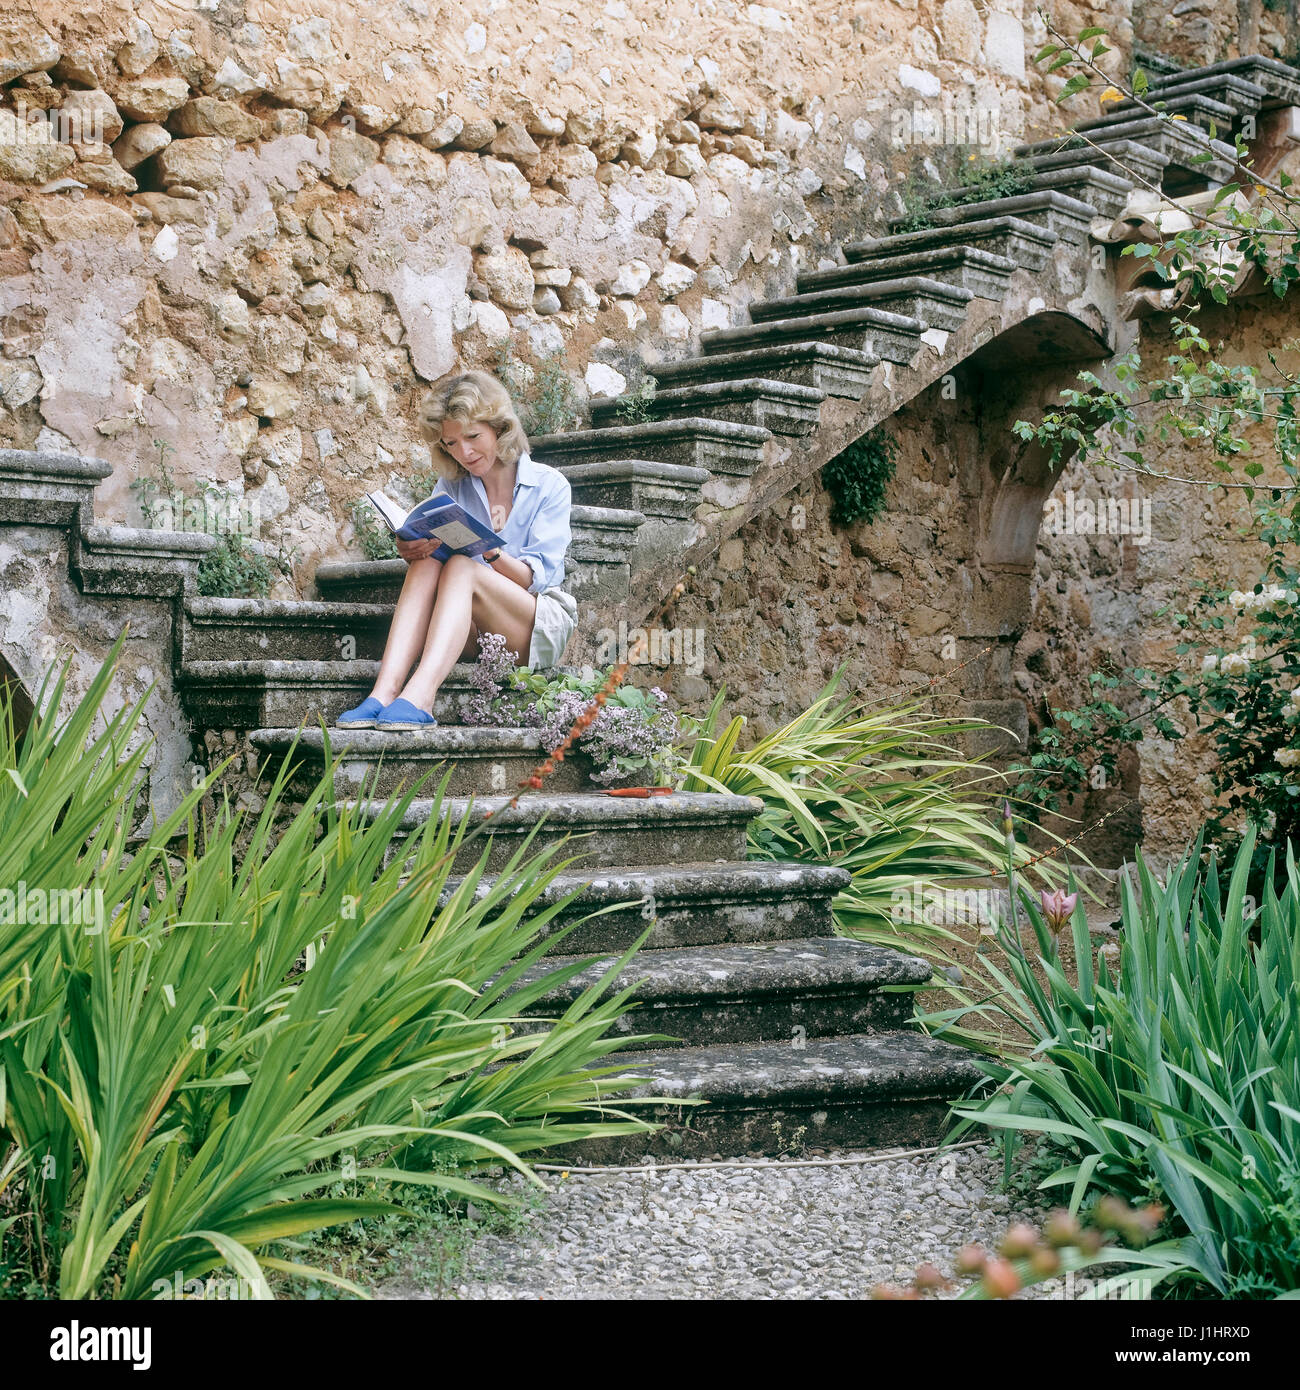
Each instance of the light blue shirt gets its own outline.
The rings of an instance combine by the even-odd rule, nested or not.
[[[518,459],[511,510],[503,526],[494,526],[483,481],[467,472],[450,484],[440,479],[433,495],[447,495],[504,538],[506,552],[526,562],[533,571],[533,581],[527,588],[533,594],[562,584],[565,573],[564,557],[571,542],[571,486],[567,478],[554,467],[534,462],[526,451]]]

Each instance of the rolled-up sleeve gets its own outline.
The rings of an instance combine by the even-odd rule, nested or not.
[[[567,479],[558,474],[547,479],[547,486],[529,530],[526,545],[519,553],[519,558],[525,561],[533,571],[533,581],[529,586],[529,592],[536,593],[561,584],[564,577],[564,559],[571,542],[571,487]]]

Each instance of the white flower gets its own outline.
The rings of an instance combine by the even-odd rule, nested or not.
[[[1230,593],[1228,600],[1229,604],[1235,608],[1241,608],[1245,606],[1253,596],[1246,593],[1240,590],[1235,590]]]
[[[1204,657],[1201,669],[1203,673],[1209,673],[1214,671],[1218,664],[1218,657],[1212,654]]]
[[[1300,749],[1294,748],[1279,749],[1275,754],[1275,760],[1284,767],[1294,767],[1300,764]]]
[[[1250,663],[1249,657],[1240,652],[1233,652],[1225,655],[1222,659],[1219,667],[1221,674],[1229,676],[1245,673],[1249,669]]]
[[[1293,688],[1288,697],[1288,701],[1293,705],[1300,706],[1300,686]]]

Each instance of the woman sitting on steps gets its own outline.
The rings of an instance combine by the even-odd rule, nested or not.
[[[508,650],[528,653],[528,669],[557,665],[576,625],[577,602],[559,587],[564,579],[564,557],[570,542],[571,486],[562,473],[529,458],[526,436],[505,387],[487,372],[471,371],[457,375],[428,394],[421,406],[420,425],[441,476],[434,495],[446,494],[506,539],[504,547],[476,558],[454,554],[444,562],[431,557],[438,544],[434,539],[395,542],[408,568],[373,691],[360,705],[338,716],[338,727],[407,730],[436,725],[433,710],[439,689],[458,659],[476,660],[480,632],[502,634]]]

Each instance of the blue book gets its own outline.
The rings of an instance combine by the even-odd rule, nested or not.
[[[443,561],[452,554],[478,555],[506,545],[503,538],[445,494],[435,494],[416,505],[409,513],[381,492],[366,492],[365,497],[387,527],[397,537],[404,540],[435,539],[440,543],[432,557]]]

